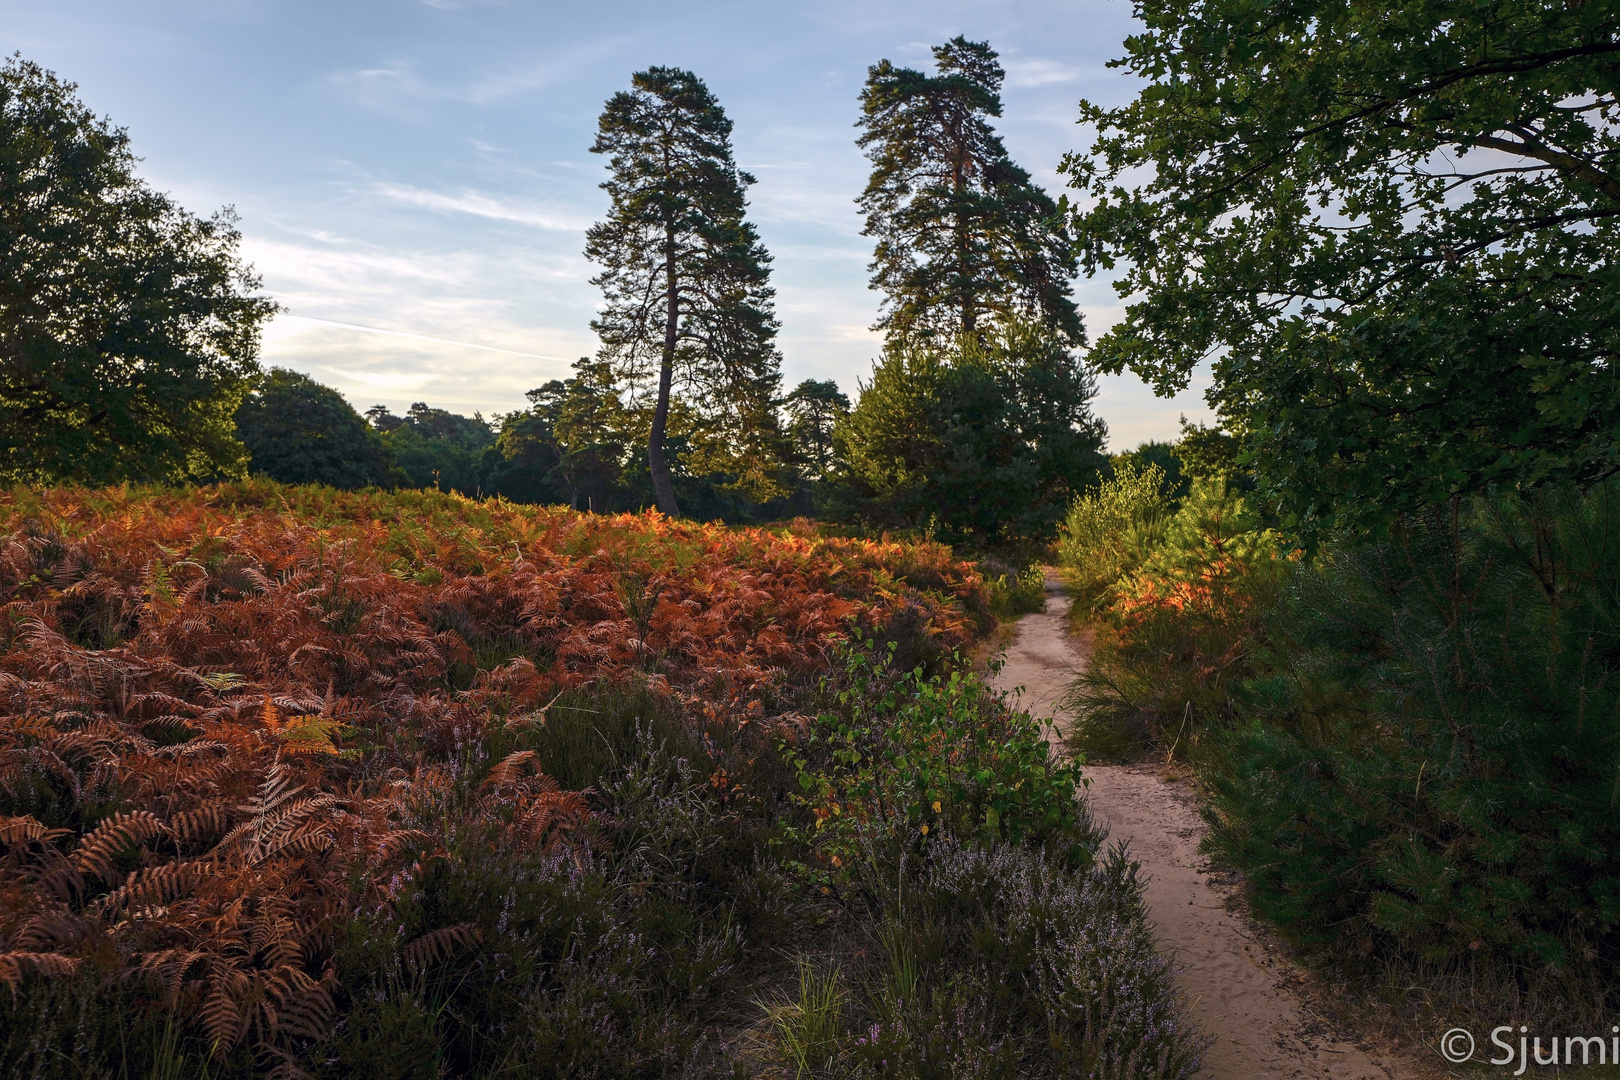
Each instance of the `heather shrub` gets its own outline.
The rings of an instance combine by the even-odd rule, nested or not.
[[[930,848],[910,892],[896,898],[892,927],[882,943],[887,964],[878,984],[876,1019],[855,1042],[854,1056],[872,1076],[1078,1076],[1106,1078],[1182,1078],[1196,1073],[1204,1046],[1182,1010],[1169,962],[1155,952],[1134,865],[1119,846],[1078,868],[1047,850],[1027,845],[985,845],[946,840]],[[913,961],[909,995],[892,975]]]
[[[1566,489],[1484,499],[1405,519],[1384,542],[1334,549],[1294,578],[1289,603],[1279,609],[1270,672],[1239,687],[1235,725],[1216,740],[1204,775],[1212,796],[1212,849],[1247,873],[1255,906],[1295,938],[1380,981],[1398,1001],[1415,985],[1455,1010],[1473,1010],[1493,1023],[1606,1019],[1614,1007],[1613,974],[1620,959],[1620,756],[1620,492],[1611,481],[1584,494]]]
[[[937,1077],[1095,1077],[1113,1080],[1177,1080],[1195,1075],[1207,1044],[1192,1028],[1174,986],[1170,963],[1155,952],[1133,864],[1120,847],[1080,864],[1038,846],[937,837],[923,849],[893,857],[875,856],[860,866],[861,896],[872,912],[850,967],[805,968],[797,997],[769,1006],[784,1064],[791,1070],[808,1064],[819,1075],[920,1080]]]
[[[336,928],[330,963],[333,1018],[325,1032],[283,1041],[279,1058],[241,1045],[221,1055],[205,1032],[169,1020],[140,983],[106,985],[98,978],[27,980],[18,994],[0,994],[0,1048],[11,1076],[142,1076],[164,1054],[212,1077],[249,1077],[284,1061],[314,1076],[383,1078],[499,1075],[514,1070],[533,1076],[731,1075],[736,1048],[716,1033],[751,1015],[755,979],[783,976],[782,946],[803,939],[827,913],[812,910],[767,850],[777,830],[769,739],[719,741],[696,734],[672,699],[633,683],[588,687],[552,701],[546,722],[506,728],[500,739],[470,744],[436,777],[420,777],[398,809],[401,830],[430,832],[439,843],[393,873],[384,892]],[[592,812],[559,842],[512,843],[522,791],[510,786],[492,812],[476,796],[502,777],[501,765],[529,753],[586,785]]]
[[[94,979],[43,978],[30,975],[16,992],[0,992],[0,1057],[8,1080],[147,1080],[156,1076],[192,1079],[260,1076],[252,1051],[245,1046],[234,1048],[222,1062],[209,1044],[151,1005],[150,996],[137,987],[110,985]]]

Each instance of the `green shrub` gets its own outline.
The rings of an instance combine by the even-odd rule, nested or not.
[[[1046,606],[1046,582],[1044,569],[1036,563],[1027,564],[1020,570],[1009,567],[1002,571],[999,565],[987,560],[979,564],[985,575],[985,594],[991,614],[1002,620],[1016,619],[1020,615],[1043,612]]]
[[[842,878],[877,846],[897,838],[903,847],[946,833],[1012,842],[1095,848],[1100,838],[1075,792],[1080,780],[1079,764],[1054,760],[1037,721],[1007,708],[976,675],[955,670],[947,676],[925,676],[920,668],[897,672],[873,649],[856,647],[846,651],[836,710],[818,716],[801,745],[784,748],[798,769],[797,802],[813,814],[806,838],[819,864],[818,876]]]
[[[1613,973],[1620,961],[1620,489],[1611,481],[1584,495],[1568,490],[1486,500],[1406,521],[1388,541],[1327,554],[1318,569],[1299,573],[1271,660],[1277,673],[1242,686],[1236,726],[1220,738],[1205,773],[1213,798],[1211,847],[1248,875],[1255,905],[1299,941],[1327,947],[1347,962],[1420,973],[1429,985],[1506,988],[1524,1017],[1604,1013],[1613,1005]]]
[[[1105,603],[1114,584],[1141,565],[1162,541],[1173,510],[1165,494],[1165,473],[1156,463],[1139,464],[1133,459],[1120,459],[1115,465],[1113,475],[1101,483],[1097,490],[1075,499],[1063,524],[1058,547],[1059,563],[1074,599],[1076,617],[1090,616],[1099,604]]]
[[[1197,478],[1176,513],[1162,518],[1146,475],[1091,505],[1077,504],[1072,520],[1086,524],[1071,535],[1107,536],[1111,520],[1116,535],[1125,537],[1110,565],[1118,575],[1108,582],[1089,578],[1092,599],[1087,622],[1093,631],[1092,658],[1064,700],[1077,718],[1066,738],[1071,749],[1102,758],[1126,758],[1151,743],[1172,753],[1196,740],[1203,725],[1231,719],[1231,686],[1255,672],[1255,649],[1264,636],[1264,619],[1290,572],[1278,539],[1225,479]]]

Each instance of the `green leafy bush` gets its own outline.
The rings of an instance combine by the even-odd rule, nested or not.
[[[980,564],[985,574],[984,590],[991,614],[1000,619],[1014,619],[1022,615],[1044,611],[1046,606],[1046,580],[1043,568],[1035,563],[1026,564],[1021,570],[1009,567],[999,573],[991,573],[1000,568],[987,560]]]
[[[1224,478],[1197,478],[1174,514],[1165,514],[1150,469],[1141,473],[1122,473],[1118,486],[1076,504],[1064,550],[1065,571],[1080,584],[1083,613],[1093,634],[1092,657],[1065,700],[1078,717],[1067,738],[1072,749],[1101,757],[1128,757],[1147,743],[1158,743],[1170,753],[1196,738],[1204,724],[1231,718],[1231,686],[1255,672],[1255,648],[1265,635],[1264,619],[1292,566],[1275,534],[1263,527],[1253,508]]]
[[[894,837],[905,847],[945,833],[1021,843],[1095,847],[1099,840],[1075,791],[1081,779],[1079,764],[1054,760],[1037,722],[1004,706],[975,674],[956,671],[944,676],[925,676],[920,668],[897,673],[872,650],[857,647],[846,651],[836,710],[819,715],[799,747],[784,747],[797,769],[798,802],[813,815],[808,837],[820,878],[847,878],[851,868]]]
[[[1249,876],[1255,905],[1300,941],[1330,947],[1348,960],[1419,972],[1430,985],[1489,978],[1529,1015],[1608,1009],[1620,945],[1620,491],[1612,481],[1584,495],[1568,490],[1490,499],[1411,519],[1384,543],[1328,553],[1317,570],[1300,572],[1269,660],[1276,672],[1241,687],[1238,725],[1219,739],[1205,776],[1213,793],[1213,848]]]
[[[1094,490],[1074,500],[1064,522],[1058,548],[1059,563],[1073,595],[1077,615],[1089,615],[1106,600],[1115,583],[1140,566],[1162,542],[1173,510],[1164,494],[1165,473],[1153,462],[1140,466],[1135,460],[1120,460],[1111,475]]]

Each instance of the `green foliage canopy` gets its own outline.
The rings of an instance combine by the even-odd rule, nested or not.
[[[834,380],[807,380],[800,383],[784,400],[783,406],[788,418],[787,433],[793,445],[795,462],[804,478],[817,483],[831,474],[835,458],[833,433],[838,421],[849,413],[851,405],[848,397],[839,390]]]
[[[547,495],[576,509],[613,509],[623,481],[629,439],[625,406],[615,392],[611,369],[604,362],[581,358],[574,366],[574,375],[568,380],[552,380],[526,394],[532,405],[527,412],[512,413],[503,419],[496,446],[507,461],[544,480]]]
[[[228,210],[204,220],[188,213],[136,177],[127,134],[89,111],[77,98],[74,87],[34,64],[14,57],[0,64],[0,480],[16,483],[111,483],[129,479],[183,481],[243,474],[248,454],[235,436],[232,417],[256,374],[259,328],[276,307],[255,292],[259,283],[237,256],[239,235]]]
[[[1038,325],[1015,322],[993,327],[981,339],[965,335],[946,345],[918,339],[896,341],[875,368],[870,384],[863,385],[857,407],[834,429],[838,449],[859,492],[868,498],[868,514],[923,526],[931,521],[945,535],[985,540],[1050,539],[1072,499],[1105,463],[1100,450],[1107,429],[1089,412],[1095,382],[1054,333]]]
[[[498,490],[498,479],[491,475],[491,467],[501,460],[495,449],[495,433],[479,413],[469,417],[419,402],[413,404],[404,418],[395,416],[379,405],[367,412],[375,428],[382,432],[387,454],[411,487],[458,492],[468,495],[488,495]]]
[[[1151,83],[1134,102],[1117,110],[1082,105],[1100,135],[1089,154],[1069,156],[1064,167],[1089,207],[1074,217],[1086,271],[1125,266],[1119,293],[1138,297],[1091,355],[1101,371],[1134,370],[1163,393],[1183,388],[1195,366],[1213,357],[1216,380],[1210,398],[1247,453],[1284,522],[1305,535],[1336,525],[1377,531],[1393,517],[1487,485],[1595,478],[1620,467],[1620,388],[1615,372],[1620,274],[1616,261],[1620,199],[1620,5],[1613,0],[1568,4],[1551,0],[1422,0],[1397,6],[1324,0],[1264,4],[1138,0],[1144,31],[1128,40],[1122,66]]]
[[[284,483],[319,483],[346,489],[389,485],[396,477],[378,435],[337,391],[297,372],[275,367],[240,405],[235,414],[236,431],[251,455],[251,471]]]
[[[1071,345],[1083,342],[1082,324],[1069,293],[1077,264],[1056,205],[1009,156],[988,120],[1001,114],[1000,88],[1005,74],[989,44],[958,37],[933,50],[938,74],[932,76],[885,61],[871,67],[862,97],[859,143],[874,164],[870,180],[858,203],[867,220],[863,234],[877,238],[871,287],[886,293],[886,309],[877,327],[907,334],[976,334],[982,318],[1016,316],[1048,323]]]

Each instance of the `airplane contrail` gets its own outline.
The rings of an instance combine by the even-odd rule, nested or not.
[[[277,317],[295,319],[340,328],[389,336],[394,336],[456,345],[481,350],[571,364],[571,361],[558,357],[532,353],[429,335],[293,314],[283,311]]]

